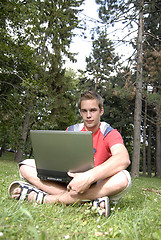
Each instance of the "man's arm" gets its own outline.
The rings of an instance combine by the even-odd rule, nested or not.
[[[127,151],[127,150],[123,144],[116,144],[111,147],[111,152],[112,156],[106,161],[103,164],[99,165],[88,171],[83,173],[69,173],[70,176],[74,179],[69,183],[68,187],[74,191],[78,193],[82,193],[86,191],[91,185],[92,184],[100,180],[110,177],[114,175],[120,171],[127,168],[129,166],[130,162],[129,155]]]
[[[123,144],[116,144],[112,146],[110,150],[112,155],[109,159],[102,164],[92,169],[92,181],[95,182],[112,176],[122,170],[127,168],[130,164],[130,162],[129,155],[127,150]]]

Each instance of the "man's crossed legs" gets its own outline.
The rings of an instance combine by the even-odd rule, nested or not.
[[[72,204],[76,202],[81,202],[86,200],[90,201],[107,196],[112,200],[118,200],[128,191],[131,186],[131,177],[127,170],[123,170],[111,177],[100,181],[92,185],[88,190],[83,193],[78,193],[72,190],[68,191],[67,185],[60,183],[52,181],[43,181],[38,178],[34,159],[28,159],[20,163],[19,167],[20,175],[32,185],[46,193],[43,200],[44,203],[48,203],[61,202],[67,204]],[[22,189],[15,186],[15,190],[13,187],[11,194],[12,198],[17,198],[20,196]],[[34,191],[32,191],[28,194],[27,199],[29,201],[36,201],[36,197],[37,193]],[[100,203],[100,206],[103,210],[105,207],[104,202]]]

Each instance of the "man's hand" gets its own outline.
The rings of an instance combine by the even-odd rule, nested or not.
[[[76,194],[81,193],[81,194],[88,190],[90,187],[92,183],[91,178],[91,171],[85,171],[87,172],[79,173],[74,173],[68,172],[68,175],[73,178],[68,185],[67,188],[68,191],[71,191],[72,194]]]

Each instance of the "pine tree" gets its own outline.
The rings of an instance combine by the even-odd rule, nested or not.
[[[3,1],[1,4],[0,26],[1,30],[0,39],[1,37],[0,50],[1,63],[0,68],[0,93],[1,103],[0,107],[4,113],[7,108],[7,114],[1,115],[1,119],[4,129],[10,129],[8,139],[14,142],[15,149],[19,149],[17,156],[17,161],[21,160],[25,147],[28,136],[28,130],[38,121],[44,123],[43,128],[49,126],[49,116],[53,110],[53,116],[58,115],[51,123],[51,127],[60,125],[64,123],[64,116],[62,117],[63,123],[57,113],[61,106],[64,99],[71,100],[73,95],[69,95],[69,89],[72,85],[73,78],[65,75],[65,69],[63,69],[64,59],[65,56],[74,61],[74,56],[70,51],[69,47],[73,36],[73,31],[79,24],[77,13],[81,10],[79,8],[84,0],[76,1],[55,1],[51,0],[47,1],[20,1]],[[15,131],[21,134],[14,134]],[[73,108],[72,103],[69,108]],[[5,107],[8,103],[8,108]],[[43,120],[46,119],[46,124]],[[72,122],[72,115],[70,119]],[[4,137],[5,132],[2,133]]]

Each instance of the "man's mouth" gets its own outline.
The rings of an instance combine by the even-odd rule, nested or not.
[[[90,124],[93,123],[93,120],[86,120],[86,123]]]

